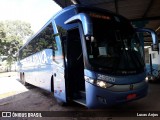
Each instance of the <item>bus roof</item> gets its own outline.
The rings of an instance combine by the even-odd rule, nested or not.
[[[55,19],[61,15],[62,14],[66,12],[74,9],[77,10],[82,9],[95,10],[96,11],[108,13],[116,16],[122,17],[125,18],[122,16],[112,12],[105,9],[98,8],[84,5],[80,5],[76,4],[77,5],[72,5],[62,9],[62,10],[57,13],[58,14],[53,15],[53,17],[51,17],[49,21],[36,33],[28,39],[26,43],[19,49],[19,51],[24,47],[36,36],[47,26],[51,23],[53,19]]]

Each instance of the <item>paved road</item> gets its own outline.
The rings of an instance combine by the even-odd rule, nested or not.
[[[12,77],[1,77],[0,80],[0,99],[5,98],[5,97],[20,93],[21,92],[27,91],[26,87],[25,87],[18,81],[16,76]]]
[[[152,113],[154,112],[160,116],[160,84],[150,84],[149,87],[149,93],[147,97],[140,100],[134,101],[126,104],[105,109],[98,109],[90,110],[86,108],[83,106],[76,104],[72,104],[68,106],[63,107],[58,105],[56,101],[53,97],[52,93],[50,93],[36,87],[32,86],[27,87],[27,88],[22,85],[16,77],[2,77],[4,78],[0,78],[0,111],[84,111],[86,112],[91,111],[95,112],[96,111],[108,112],[111,116],[111,117],[105,118],[98,118],[100,117],[95,118],[89,118],[92,119],[92,120],[96,119],[101,120],[116,120],[114,119],[122,120],[126,120],[128,119],[133,120],[137,119],[138,120],[149,120],[150,118],[148,117],[137,117],[133,117],[127,118],[129,117],[122,118],[112,117],[117,115],[128,116],[128,112],[125,111],[135,112],[138,111],[138,113],[141,112],[147,111],[147,113],[151,112]],[[66,119],[70,120],[70,118],[63,117],[59,117],[54,119],[56,119],[62,120]],[[81,118],[72,117],[72,120],[78,120]],[[153,119],[160,119],[160,117],[158,118],[151,118]],[[47,119],[52,119],[50,118],[44,118]],[[118,112],[113,112],[113,111],[117,111]],[[85,119],[84,117],[83,120],[85,120]]]

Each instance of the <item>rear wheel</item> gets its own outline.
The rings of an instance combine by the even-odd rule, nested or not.
[[[158,70],[158,74],[157,79],[160,80],[160,70]]]
[[[21,72],[20,75],[20,81],[22,81],[23,74]]]
[[[21,80],[23,85],[26,86],[29,84],[25,81],[25,74],[23,72],[22,77],[22,79]]]
[[[51,81],[51,92],[55,93],[54,92],[54,85],[53,80],[54,82],[53,77],[53,76],[52,74]]]

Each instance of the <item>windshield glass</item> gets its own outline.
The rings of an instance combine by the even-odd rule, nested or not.
[[[104,69],[109,70],[109,72],[118,73],[136,73],[144,70],[143,49],[141,45],[140,41],[137,35],[130,24],[127,20],[123,20],[116,18],[101,19],[100,17],[98,18],[93,18],[92,16],[93,28],[93,38],[90,39],[92,40],[86,40],[87,49],[89,61],[93,68]],[[108,17],[103,17],[106,18]]]

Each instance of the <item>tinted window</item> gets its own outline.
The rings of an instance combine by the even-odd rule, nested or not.
[[[29,56],[33,54],[41,51],[45,49],[50,49],[57,50],[56,43],[53,31],[52,23],[51,23],[46,27],[36,36],[24,47],[23,48],[20,52],[20,59],[22,59]]]
[[[109,17],[102,15],[98,15],[96,16],[91,18],[93,23],[93,30],[94,42],[86,41],[87,48],[89,60],[89,61],[93,67],[100,69],[106,69],[111,73],[116,74],[127,73],[125,72],[132,73],[141,72],[144,70],[143,49],[141,43],[140,45],[140,41],[135,32],[129,23],[129,22],[124,19],[120,19],[116,17]]]

